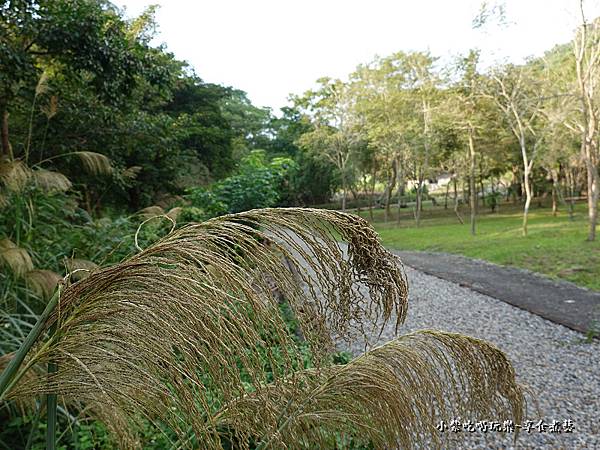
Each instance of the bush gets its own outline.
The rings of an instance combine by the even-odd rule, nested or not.
[[[501,203],[502,199],[502,194],[498,192],[494,192],[487,195],[485,199],[485,203],[490,207],[492,211],[495,211],[497,206]]]
[[[278,205],[285,187],[288,181],[287,176],[295,164],[290,158],[280,157],[267,162],[265,152],[260,150],[254,150],[249,155],[242,159],[238,174],[227,178],[214,184],[208,189],[197,187],[188,190],[187,199],[191,201],[192,207],[184,208],[183,216],[184,220],[200,220],[225,214],[245,211],[258,208],[272,207]]]

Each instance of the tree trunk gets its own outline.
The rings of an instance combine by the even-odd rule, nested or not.
[[[398,227],[400,225],[401,215],[402,200],[404,192],[404,176],[403,169],[401,165],[400,160],[398,160],[397,181],[398,185],[397,196],[398,194],[397,209],[397,218],[396,223]]]
[[[376,180],[376,172],[377,171],[373,170],[370,189],[369,198],[369,216],[371,221],[375,220],[374,219],[373,212],[373,199],[375,190]]]
[[[556,183],[553,182],[552,189],[552,214],[554,218],[555,216],[556,218],[558,209],[557,206],[557,194]]]
[[[347,190],[347,188],[346,177],[344,173],[342,173],[342,203],[341,208],[342,206],[342,211],[345,212],[346,210]]]
[[[0,137],[2,152],[2,154],[10,160],[12,160],[14,157],[10,143],[9,138],[9,127],[8,120],[9,114],[7,108],[6,100],[2,99],[0,102],[0,118],[1,122],[0,127]]]
[[[498,180],[498,182],[496,186],[496,192],[498,195],[494,197],[498,200],[495,203],[496,209],[495,211],[499,213],[500,211],[500,207],[502,202],[501,187],[502,185],[501,180],[499,175]]]
[[[594,30],[595,24],[591,28],[591,36],[588,37],[589,25],[586,21],[583,8],[583,0],[580,0],[580,6],[582,23],[578,31],[578,35],[574,41],[575,65],[580,97],[583,123],[581,147],[582,158],[586,166],[587,178],[587,193],[589,226],[588,241],[595,241],[598,211],[597,206],[599,195],[600,183],[598,171],[599,158],[597,144],[598,109],[595,103],[596,99],[598,60],[597,55],[600,50],[598,42],[598,34]]]
[[[422,193],[423,179],[420,173],[417,178],[416,203],[414,211],[414,215],[417,229],[420,225],[420,220],[422,208]]]
[[[491,175],[490,180],[491,193],[490,208],[492,213],[496,212],[497,202],[496,192],[494,184],[494,179]],[[481,206],[484,207],[485,205]]]
[[[385,222],[388,222],[390,214],[391,204],[391,197],[396,183],[397,173],[396,160],[392,164],[392,168],[390,177],[388,179],[388,184],[386,188],[385,197],[385,209],[384,218]]]
[[[482,208],[485,206],[485,202],[486,198],[485,194],[484,181],[482,176],[480,176],[480,186],[481,198],[481,202]]]
[[[565,173],[566,173],[567,182],[568,186],[569,204],[569,217],[572,222],[574,219],[574,197],[575,193],[574,180],[572,169],[567,169]]]
[[[458,205],[459,207],[458,198],[457,181],[456,177],[451,178],[453,182],[454,200],[454,212],[456,216],[461,224],[461,225],[465,223],[464,222],[458,211]]]
[[[556,209],[558,212],[558,202],[560,202],[563,206],[567,207],[569,214],[569,218],[572,222],[573,218],[572,204],[568,204],[565,199],[563,192],[563,187],[561,186],[560,175],[561,170],[559,166],[559,170],[553,169],[550,172],[553,184],[554,191],[552,192],[556,194],[557,202]],[[565,179],[565,184],[567,185],[568,176],[568,171],[565,171],[566,174]],[[566,185],[565,189],[568,195],[568,186]],[[553,207],[553,214],[554,212],[554,205]]]
[[[468,137],[469,147],[469,154],[470,168],[469,172],[470,208],[470,224],[471,228],[470,230],[472,235],[476,235],[476,226],[477,204],[477,193],[475,183],[475,168],[476,158],[474,146],[473,135],[472,131],[470,128]]]
[[[597,152],[597,143],[595,139],[596,121],[594,115],[590,113],[587,118],[586,127],[582,142],[582,156],[586,167],[587,179],[587,193],[588,211],[589,227],[587,241],[594,241],[596,236],[596,231],[598,216],[598,204],[600,184],[598,168],[594,160]]]
[[[596,236],[596,231],[598,216],[599,184],[599,177],[597,168],[593,164],[586,161],[588,176],[588,214],[589,222],[588,241],[594,241]]]
[[[526,200],[524,209],[523,222],[523,236],[527,236],[528,230],[528,214],[531,201],[531,189],[529,185],[529,173],[526,173],[525,178],[525,182]]]
[[[532,194],[530,182],[530,173],[532,165],[527,156],[525,144],[525,139],[523,135],[520,140],[523,162],[524,174],[523,181],[526,198],[523,217],[523,236],[527,236],[528,230],[528,215],[530,204],[531,204]]]
[[[401,180],[401,185],[399,186],[400,198],[400,203],[401,207],[406,208],[407,206],[407,201],[405,197],[406,193],[406,181],[403,176]]]
[[[448,182],[446,186],[446,188],[444,200],[444,209],[447,210],[448,208],[448,202],[449,192],[450,182]]]
[[[480,172],[479,180],[481,196],[481,205],[483,209],[485,206],[485,202],[486,198],[484,184],[484,178],[483,174],[484,172],[482,164],[482,162],[480,159],[479,164],[479,174]]]
[[[354,187],[356,186],[352,185],[349,188],[352,194],[356,207],[356,212],[359,216],[361,212],[361,211],[359,195],[358,194],[355,190]]]

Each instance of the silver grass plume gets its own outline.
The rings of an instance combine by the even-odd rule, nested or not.
[[[393,319],[397,330],[407,313],[407,281],[399,260],[380,245],[377,235],[364,220],[354,215],[322,210],[293,208],[256,210],[214,219],[179,229],[142,252],[113,267],[96,270],[86,278],[63,289],[57,308],[44,325],[56,327],[53,334],[38,339],[8,392],[8,398],[20,399],[42,394],[58,394],[67,404],[78,404],[105,422],[124,449],[142,446],[136,433],[144,419],[167,424],[178,434],[180,447],[192,446],[192,435],[201,448],[220,449],[230,437],[243,449],[258,438],[262,447],[277,448],[281,443],[293,449],[322,438],[336,426],[365,433],[373,442],[391,447],[401,443],[416,443],[429,433],[434,419],[447,416],[451,408],[472,416],[496,414],[519,421],[523,407],[523,394],[503,353],[483,341],[434,331],[406,336],[368,353],[343,367],[328,367],[326,356],[336,341],[366,334]],[[275,292],[283,293],[300,325],[303,336],[309,344],[317,368],[302,372],[302,355],[286,327]],[[53,361],[59,370],[41,378],[26,375]],[[415,432],[398,425],[401,419],[420,426]],[[344,256],[337,240],[348,243],[348,257]],[[271,369],[273,380],[268,379],[265,368]]]
[[[140,217],[146,220],[156,217],[162,216],[166,216],[172,220],[172,221],[176,222],[183,209],[182,207],[174,207],[166,211],[160,206],[156,205],[153,205],[148,207],[144,208],[137,213]]]
[[[36,97],[43,94],[47,92],[49,88],[48,82],[49,78],[48,72],[44,71],[40,77],[36,86],[35,91],[35,95]]]
[[[269,388],[250,393],[227,405],[217,415],[222,423],[229,421],[242,436],[251,436],[254,442],[262,442],[265,448],[329,448],[335,432],[361,438],[373,444],[375,448],[446,448],[448,444],[444,439],[449,435],[440,433],[436,426],[442,421],[449,423],[458,417],[475,422],[487,418],[501,421],[510,418],[521,424],[524,407],[523,389],[515,383],[515,373],[510,363],[500,350],[483,341],[463,335],[430,330],[424,330],[402,336],[364,354],[343,366],[333,366],[296,372],[285,382],[272,384]]]
[[[71,182],[63,173],[42,169],[32,170],[33,177],[37,186],[46,192],[64,192],[68,190],[73,186]]]
[[[34,269],[33,262],[28,252],[24,249],[18,246],[10,240],[6,238],[0,240],[0,265],[4,265],[8,267],[13,274],[18,278],[22,277],[28,272]]]
[[[162,207],[155,205],[151,205],[153,206],[146,207],[136,213],[143,219],[149,219],[154,217],[159,216],[165,215],[165,211]]]
[[[25,279],[28,286],[36,295],[46,300],[51,298],[59,283],[62,281],[63,277],[53,271],[37,269],[35,270],[31,270],[25,274]]]
[[[108,175],[112,174],[113,170],[112,164],[110,159],[106,156],[102,154],[96,152],[88,151],[78,151],[70,153],[79,158],[82,163],[85,170],[89,173],[95,175]]]
[[[48,121],[52,119],[58,112],[58,97],[54,95],[52,95],[49,100],[48,104],[40,107],[41,111],[46,115]]]
[[[75,258],[67,259],[65,264],[71,279],[74,281],[79,281],[84,278],[88,276],[92,271],[97,270],[99,266],[95,263],[91,261],[85,259]]]
[[[31,169],[21,160],[14,160],[0,159],[0,185],[6,189],[13,192],[20,192],[28,183],[32,175]]]

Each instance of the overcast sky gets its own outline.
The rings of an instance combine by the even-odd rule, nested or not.
[[[481,0],[186,0],[112,0],[117,6],[126,8],[128,17],[138,15],[148,4],[161,4],[157,17],[160,31],[155,43],[163,43],[180,59],[188,61],[205,81],[232,86],[246,91],[255,105],[272,107],[275,112],[287,103],[289,93],[299,94],[312,87],[317,78],[327,76],[345,78],[359,64],[371,61],[375,55],[385,56],[400,50],[429,50],[436,56],[449,57],[479,47],[488,60],[504,58],[517,62],[530,55],[539,55],[556,44],[568,42],[576,25],[578,0],[506,0],[506,18],[511,24],[504,28],[492,27],[487,31],[473,30],[471,25],[480,8]],[[591,17],[598,14],[598,2],[590,1],[588,10]]]

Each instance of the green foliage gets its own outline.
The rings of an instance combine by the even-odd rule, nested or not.
[[[59,436],[57,450],[75,449],[80,450],[109,450],[114,448],[114,443],[111,439],[105,425],[101,421],[91,420],[83,416],[76,418],[69,415],[61,407],[58,417],[58,428],[66,431]],[[36,420],[36,413],[32,412],[23,415],[18,413],[10,414],[5,409],[0,412],[0,422],[8,425],[0,429],[0,446],[13,449],[24,448],[29,441],[31,450],[46,450],[46,423],[42,420]],[[160,450],[171,447],[174,437],[173,433],[146,420],[141,434],[145,444],[144,448]]]
[[[134,240],[140,218],[117,216],[112,218],[108,215],[95,221],[78,204],[78,199],[76,195],[58,191],[45,191],[30,181],[17,192],[7,190],[3,192],[5,205],[0,212],[0,239],[10,239],[30,255],[35,269],[50,270],[64,276],[70,258],[86,259],[102,265],[114,264],[137,252]],[[16,350],[32,327],[45,304],[44,299],[31,289],[23,279],[15,276],[3,266],[0,272],[0,357]],[[28,409],[23,411],[10,407],[5,407],[0,410],[0,423],[7,425],[0,427],[0,448],[24,448],[29,440],[32,449],[45,449],[45,422],[36,420],[36,413]],[[88,449],[97,448],[108,449],[113,448],[106,429],[100,422],[90,421],[85,414],[76,418],[59,408],[59,429],[65,430],[60,439],[59,449],[75,448]],[[169,231],[171,224],[153,220],[145,225],[138,231],[138,244],[145,248]],[[147,421],[143,439],[148,443],[147,448],[163,449],[170,445],[169,430],[160,430],[154,425]]]
[[[19,192],[9,192],[6,198],[7,204],[0,215],[0,240],[9,239],[29,254],[35,269],[50,270],[62,276],[66,271],[67,261],[72,258],[87,260],[100,265],[113,264],[137,252],[134,237],[141,219],[135,216],[129,217],[117,215],[95,219],[79,206],[77,195],[60,192],[47,192],[32,184],[28,184]],[[0,309],[17,313],[25,311],[30,308],[35,312],[39,313],[45,304],[26,288],[26,283],[11,276],[10,271],[3,270],[0,274],[0,282],[3,288],[0,292]],[[157,240],[170,230],[171,223],[166,221],[153,221],[146,224],[138,231],[139,246],[144,247]],[[27,300],[27,308],[19,307],[19,300]]]
[[[235,89],[228,89],[228,95],[221,98],[221,107],[224,117],[231,126],[234,134],[234,152],[238,157],[252,150],[268,148],[270,142],[270,125],[272,120],[270,108],[260,108],[252,105],[245,92]]]
[[[28,185],[23,191],[10,194],[7,199],[8,203],[0,215],[0,236],[12,240],[18,246],[31,250],[32,258],[35,265],[54,270],[58,269],[62,258],[68,255],[69,248],[63,248],[68,241],[64,239],[75,228],[74,223],[81,222],[86,216],[85,212],[77,207],[76,199],[61,193],[47,193],[32,185]]]
[[[276,206],[280,200],[282,189],[287,182],[287,175],[294,167],[294,162],[290,158],[278,157],[267,163],[265,151],[253,150],[240,162],[239,173],[213,184],[209,189],[199,188],[190,189],[187,197],[191,202],[194,209],[188,208],[184,209],[184,217],[188,220],[196,220],[231,213],[235,213],[252,209]]]
[[[47,66],[59,68],[71,77],[86,77],[99,95],[110,102],[118,102],[134,86],[136,77],[143,69],[141,42],[129,39],[126,32],[127,26],[110,3],[86,0],[20,0],[2,3],[0,11],[4,39],[0,42],[0,64],[2,68],[0,82],[0,96],[6,100],[15,96],[23,83],[30,84],[39,77],[40,62],[44,61]]]
[[[486,195],[485,199],[486,205],[490,207],[492,211],[495,211],[496,207],[501,203],[502,199],[502,194],[498,192],[493,192],[495,193],[490,193]]]
[[[287,194],[287,200],[286,204],[293,205],[297,204],[306,205],[313,205],[328,202],[340,184],[340,179],[335,167],[328,162],[314,158],[301,151],[296,156],[297,169],[292,174],[290,178],[290,187]]]
[[[155,28],[153,15],[156,8],[149,8],[138,18],[128,22],[116,7],[103,0],[21,0],[0,5],[0,29],[7,38],[0,41],[0,118],[9,111],[10,133],[7,137],[13,156],[66,174],[84,198],[89,214],[99,214],[104,206],[124,205],[133,212],[151,204],[162,195],[182,193],[185,187],[225,176],[233,169],[232,142],[245,118],[241,116],[234,126],[224,114],[223,105],[226,98],[243,97],[243,93],[203,82],[187,66],[162,48],[149,47]],[[94,151],[109,156],[117,170],[111,177],[100,177],[82,172],[75,160],[59,156],[80,150]],[[3,154],[11,153],[2,145]]]
[[[282,188],[280,204],[285,206],[300,205],[313,205],[328,202],[339,185],[339,177],[333,164],[328,160],[313,157],[298,146],[298,141],[303,134],[309,132],[313,128],[308,117],[300,112],[297,107],[287,107],[282,109],[283,114],[281,118],[273,118],[269,127],[273,130],[274,136],[267,147],[270,154],[290,157],[294,160],[296,167],[289,172],[289,183]]]
[[[196,76],[189,76],[177,80],[173,89],[171,99],[163,108],[170,116],[178,118],[181,135],[179,139],[182,148],[193,153],[201,164],[206,167],[213,178],[220,178],[230,173],[234,167],[233,149],[236,132],[221,104],[231,95],[229,90],[217,85],[205,83]],[[189,184],[198,184],[198,180],[194,182]]]

